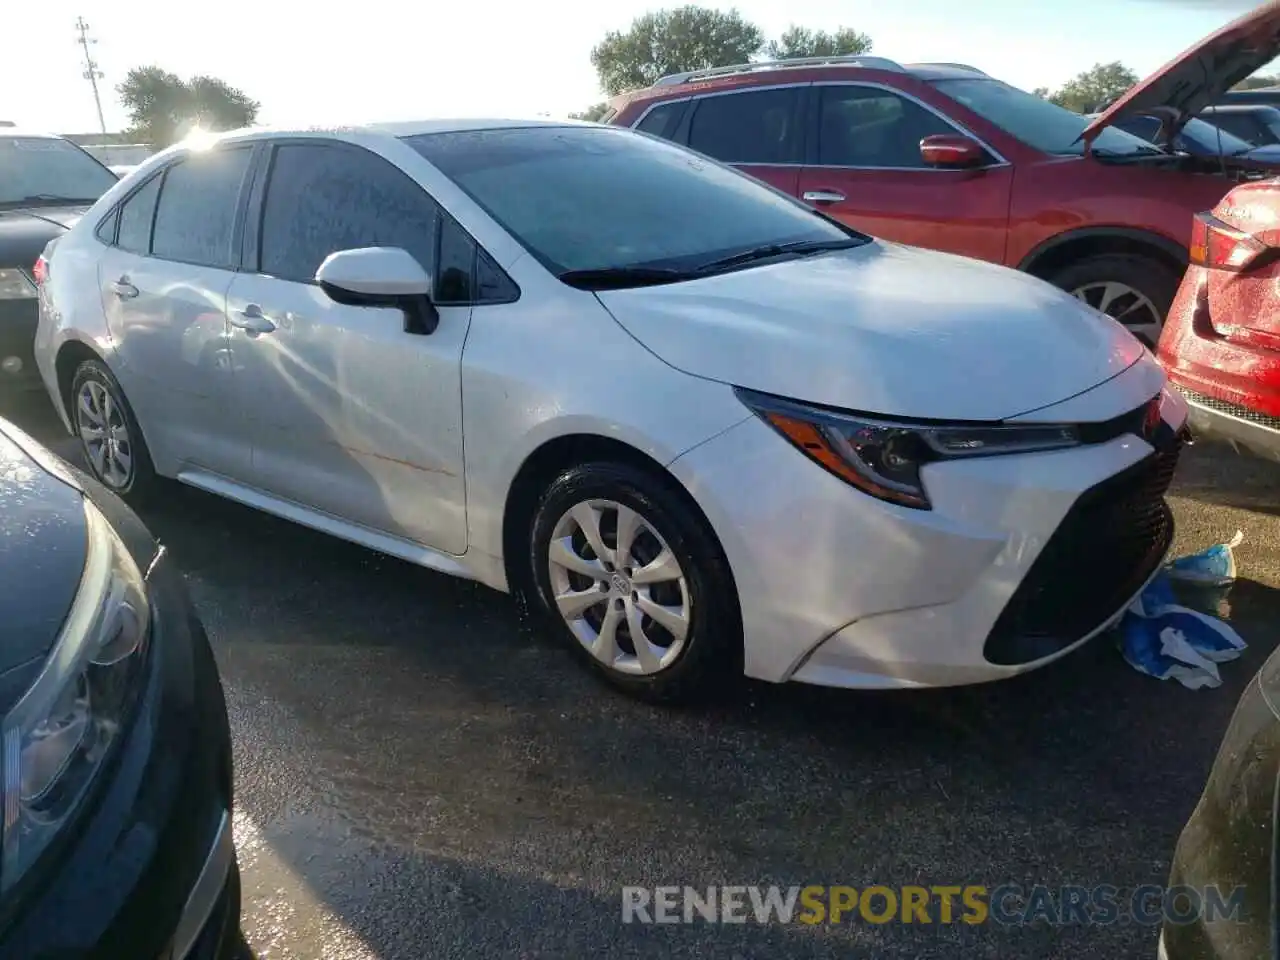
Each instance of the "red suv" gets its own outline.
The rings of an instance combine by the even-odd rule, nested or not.
[[[1272,2],[1228,25],[1142,83],[1093,121],[961,64],[903,64],[875,57],[796,60],[735,66],[665,77],[649,89],[616,97],[606,121],[665,137],[737,167],[859,229],[882,238],[1006,264],[1049,280],[1121,321],[1149,344],[1154,343],[1187,261],[1188,226],[1193,213],[1213,207],[1235,181],[1262,175],[1242,158],[1199,158],[1168,151],[1109,125],[1128,111],[1167,115],[1170,135],[1224,91],[1279,53],[1280,4]]]

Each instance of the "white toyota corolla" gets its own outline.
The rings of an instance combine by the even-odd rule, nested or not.
[[[1001,267],[886,243],[857,233],[717,162],[639,133],[592,125],[490,121],[237,133],[159,153],[114,187],[41,260],[38,363],[49,392],[100,481],[126,496],[146,495],[166,476],[431,568],[519,593],[598,671],[628,691],[657,698],[688,697],[727,673],[848,687],[913,687],[1005,678],[1052,661],[1109,625],[1155,572],[1173,536],[1165,495],[1186,414],[1149,353],[1117,323],[1043,282]]]

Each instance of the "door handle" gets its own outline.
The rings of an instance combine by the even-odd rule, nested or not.
[[[813,190],[811,191],[805,191],[802,195],[802,199],[808,202],[817,203],[835,203],[843,201],[847,198],[844,193],[832,190]]]
[[[111,284],[111,288],[118,298],[123,300],[136,298],[139,294],[138,288],[131,283],[126,276],[123,276]]]
[[[243,310],[233,311],[228,314],[228,320],[232,325],[253,335],[273,332],[276,328],[274,322],[264,315],[260,307],[255,304],[249,304]]]

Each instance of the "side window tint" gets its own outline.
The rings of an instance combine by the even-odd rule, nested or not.
[[[482,249],[478,254],[476,277],[478,300],[484,303],[504,303],[516,300],[519,295],[519,287],[491,259]]]
[[[1147,116],[1131,118],[1123,124],[1123,129],[1135,136],[1151,141],[1155,140],[1159,133],[1161,125],[1158,118]]]
[[[663,103],[651,109],[635,127],[639,131],[670,139],[673,133],[673,129],[686,103]]]
[[[798,140],[794,126],[797,122],[794,90],[788,88],[720,95],[705,98],[695,103],[688,144],[692,148],[724,162],[763,164],[796,162],[793,145]]]
[[[476,246],[471,239],[452,218],[445,216],[441,225],[437,275],[434,279],[435,287],[434,298],[436,302],[442,304],[471,302],[473,298],[473,277],[476,254]]]
[[[156,175],[128,198],[121,207],[119,215],[120,223],[116,243],[120,248],[134,253],[147,254],[150,250],[152,227],[162,176]]]
[[[101,221],[95,231],[95,238],[108,245],[114,244],[116,236],[116,227],[120,214],[118,205]]]
[[[241,187],[247,170],[251,151],[246,148],[235,148],[190,155],[168,169],[163,178],[153,232],[152,251],[157,257],[195,264],[225,268],[233,265],[232,248],[233,230]]]
[[[926,137],[939,134],[955,134],[956,130],[939,117],[914,102],[889,91],[878,88],[853,86],[829,86],[821,89],[818,137],[818,163],[824,165],[875,168],[926,168],[920,153],[920,141]]]
[[[433,268],[439,208],[417,184],[385,160],[363,149],[319,143],[281,145],[275,150],[263,208],[260,261],[262,272],[284,279],[311,283],[319,265],[332,251],[373,246],[401,247],[411,253],[428,272]]]

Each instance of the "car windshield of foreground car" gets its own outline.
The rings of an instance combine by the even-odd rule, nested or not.
[[[1090,122],[1089,118],[1059,106],[1030,93],[993,79],[949,79],[933,81],[935,87],[1013,136],[1034,148],[1048,154],[1083,156],[1084,144],[1081,136]],[[1095,138],[1091,153],[1101,157],[1119,157],[1161,155],[1163,151],[1142,139],[1112,127],[1107,127]]]
[[[22,206],[55,205],[61,203],[91,204],[117,182],[117,178],[89,155],[68,141],[49,137],[18,137],[0,136],[0,209]]]
[[[674,282],[780,257],[799,256],[866,243],[869,238],[843,227],[739,173],[665,141],[607,127],[565,127],[545,126],[427,134],[408,137],[405,141],[452,179],[552,272],[571,285],[595,289]]]

